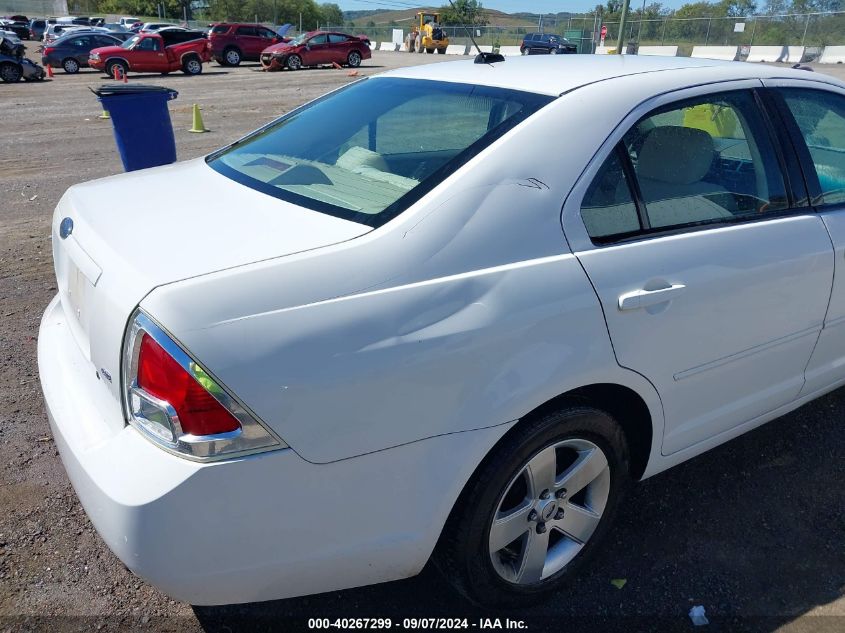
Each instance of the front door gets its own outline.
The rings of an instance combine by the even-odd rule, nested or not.
[[[164,51],[161,46],[161,39],[157,37],[147,37],[140,40],[133,49],[131,59],[131,69],[138,71],[156,71],[166,69],[167,63]]]
[[[592,244],[576,253],[598,294],[618,362],[650,379],[660,394],[665,414],[664,454],[670,454],[735,428],[794,400],[802,389],[805,367],[816,344],[827,306],[833,276],[833,252],[823,222],[793,190],[804,183],[789,183],[769,127],[752,90],[733,90],[667,103],[644,115],[627,131],[598,170],[580,202],[581,217]]]

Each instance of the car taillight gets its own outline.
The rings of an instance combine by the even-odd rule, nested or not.
[[[122,378],[124,408],[129,423],[158,445],[181,456],[204,461],[281,448],[287,446],[238,401],[206,370],[193,359],[160,327],[140,310],[133,315],[125,337]]]
[[[137,380],[138,387],[148,394],[168,403],[172,406],[176,413],[183,431],[193,435],[211,435],[230,432],[240,429],[240,422],[230,413],[192,376],[184,369],[149,335],[145,333],[142,337],[139,353]]]
[[[46,55],[52,54],[55,49],[52,47],[45,47],[43,50],[43,54]]]

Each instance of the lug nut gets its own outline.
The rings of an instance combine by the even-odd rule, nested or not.
[[[545,533],[547,529],[545,523],[540,522],[537,526],[537,533],[541,533],[539,534]]]
[[[568,491],[564,488],[561,489],[556,492],[556,496],[558,499],[562,499],[566,497]]]
[[[559,520],[563,518],[564,516],[564,510],[561,508],[559,508],[556,513],[555,516],[555,520]]]
[[[545,500],[550,498],[550,493],[548,490],[544,490],[541,494],[540,497],[541,499]]]
[[[533,510],[529,513],[528,517],[528,521],[532,521],[532,522],[537,520],[538,516],[537,511]]]

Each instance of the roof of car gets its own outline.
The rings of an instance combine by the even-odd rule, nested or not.
[[[379,76],[434,80],[506,88],[556,96],[588,84],[629,75],[670,71],[685,71],[708,68],[718,72],[718,80],[730,80],[771,77],[794,77],[805,79],[811,74],[804,70],[796,70],[759,64],[678,57],[622,55],[571,55],[567,56],[528,56],[508,57],[505,61],[492,64],[476,64],[471,60],[407,67],[385,72]],[[674,73],[675,81],[690,81],[688,72]],[[834,83],[843,84],[832,78],[819,73],[815,78]]]

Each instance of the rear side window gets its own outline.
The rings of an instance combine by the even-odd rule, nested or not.
[[[455,170],[510,129],[553,100],[550,96],[468,84],[382,77],[357,82],[297,110],[246,139],[209,157],[209,166],[241,184],[310,209],[376,227],[395,217]]]
[[[624,170],[618,146],[603,165],[590,186],[583,200],[581,213],[589,235],[593,238],[605,238],[612,236],[636,233],[640,228],[638,213],[631,191],[630,184]]]
[[[238,26],[236,33],[237,35],[246,36],[257,36],[257,29],[253,26]]]
[[[624,160],[628,162],[634,175],[634,182],[628,183],[639,196],[642,212],[638,218],[639,231],[644,232],[755,219],[788,209],[790,205],[776,152],[752,93],[745,91],[735,91],[684,101],[661,108],[641,119],[623,136],[621,157],[612,156],[610,161]],[[614,235],[630,235],[631,211],[628,207],[620,220],[624,177],[618,175],[616,196],[604,207],[587,197],[581,212],[590,236],[606,240]],[[625,175],[620,166],[610,165],[598,174],[591,188],[599,188],[608,196],[611,183],[601,186],[598,181],[609,173]]]
[[[824,91],[797,89],[781,89],[787,105],[793,115],[803,138],[809,150],[820,188],[820,195],[813,201],[814,205],[845,204],[845,97]]]

